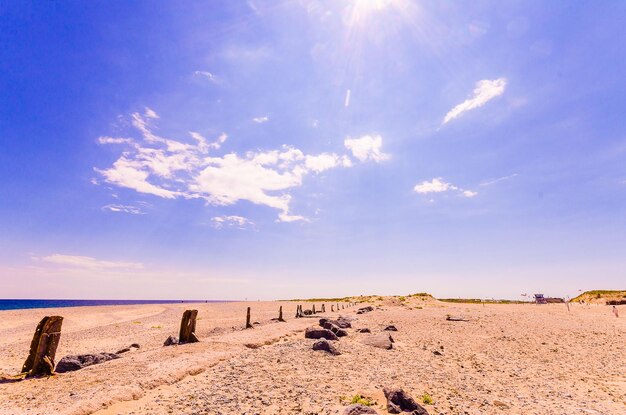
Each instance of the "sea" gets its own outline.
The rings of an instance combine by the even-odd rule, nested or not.
[[[41,308],[75,307],[84,306],[128,305],[153,304],[191,303],[214,303],[225,302],[218,300],[131,300],[87,300],[65,299],[0,299],[0,310],[32,309]]]

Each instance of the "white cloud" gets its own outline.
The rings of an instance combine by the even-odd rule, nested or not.
[[[345,147],[352,152],[353,156],[362,162],[370,160],[377,162],[381,162],[385,160],[389,159],[389,155],[381,152],[382,142],[382,137],[379,135],[367,135],[354,139],[348,138],[344,140]]]
[[[503,181],[513,178],[519,175],[517,174],[519,173],[513,173],[513,174],[493,179],[485,181],[481,183],[480,182],[480,186],[489,186],[497,183]]]
[[[469,190],[465,190],[459,187],[445,181],[440,177],[431,179],[430,181],[424,181],[421,183],[414,186],[413,190],[417,193],[421,194],[440,193],[451,191],[455,191],[458,192],[464,196],[469,198],[474,197],[479,194],[477,192]],[[433,202],[432,198],[430,201]]]
[[[441,178],[434,178],[430,181],[424,181],[414,187],[414,191],[421,194],[434,193],[444,192],[450,190],[457,190],[458,188],[451,184],[446,182]]]
[[[98,138],[98,142],[101,144],[128,144],[132,143],[132,139],[128,138],[121,138],[105,136],[102,136]]]
[[[111,269],[143,269],[143,264],[134,262],[112,261],[99,260],[93,257],[72,255],[58,254],[53,254],[42,258],[33,257],[32,259],[63,266],[68,266],[74,268],[79,268],[96,270]]]
[[[113,204],[109,204],[102,207],[103,210],[107,210],[112,212],[116,212],[134,214],[146,214],[140,207],[136,206],[129,205]],[[115,198],[118,198],[117,195],[114,195]]]
[[[492,99],[504,93],[507,79],[503,78],[493,80],[482,80],[477,83],[472,97],[459,104],[447,113],[442,124],[445,124],[458,117],[465,112],[482,106]]]
[[[195,76],[207,79],[210,81],[215,82],[217,82],[217,77],[213,74],[211,72],[205,71],[198,71],[200,70],[194,72],[194,74]]]
[[[145,109],[145,115],[147,118],[156,119],[160,118],[156,112],[151,109],[147,107]]]
[[[225,227],[234,227],[240,229],[245,229],[248,227],[254,226],[254,223],[246,218],[241,216],[232,215],[228,216],[224,215],[223,216],[219,216],[211,218],[211,226],[217,229],[221,229]]]
[[[260,124],[269,121],[269,117],[265,116],[260,116],[262,117],[254,117],[252,120],[255,122]]]
[[[351,167],[352,163],[350,159],[346,156],[339,156],[333,153],[323,153],[318,155],[312,156],[306,156],[305,160],[305,164],[306,168],[317,173],[330,169],[341,166],[342,167]]]
[[[228,153],[221,156],[211,155],[212,151],[217,151],[228,137],[224,132],[212,143],[199,133],[192,131],[187,143],[155,135],[149,119],[135,112],[132,118],[134,128],[141,134],[142,140],[129,142],[119,158],[108,169],[95,169],[107,183],[168,199],[181,198],[191,199],[200,198],[213,205],[230,205],[243,201],[278,209],[278,220],[288,222],[306,219],[302,216],[290,214],[291,190],[302,185],[303,179],[307,174],[325,171],[332,168],[352,166],[352,161],[348,156],[329,153],[306,155],[301,150],[285,145],[276,150],[250,151],[243,155]],[[372,160],[380,161],[389,157],[380,151],[383,139],[379,136],[365,136],[359,139],[346,140],[346,145],[360,161]],[[122,209],[117,205],[110,205],[109,210]],[[101,140],[102,144],[111,144],[110,140]]]

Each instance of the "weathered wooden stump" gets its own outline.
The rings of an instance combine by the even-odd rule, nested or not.
[[[331,305],[331,312],[334,312],[334,305]]]
[[[30,347],[29,355],[22,368],[22,373],[25,373],[27,378],[41,376],[49,376],[53,374],[55,365],[54,360],[58,344],[60,340],[61,329],[63,317],[59,316],[46,316],[39,323],[34,334]]]
[[[247,307],[246,324],[246,329],[253,328],[253,326],[251,323],[251,308],[249,307]]]
[[[323,313],[327,312],[325,310],[325,304],[322,304],[321,308],[321,312]]]
[[[316,314],[315,305],[314,303],[312,306],[312,313],[315,314]]]
[[[301,317],[300,314],[300,305],[297,305],[296,311],[295,318],[299,318]]]
[[[285,321],[283,317],[283,313],[282,306],[279,307],[279,312],[278,321],[282,322],[286,322]]]
[[[181,320],[181,324],[179,334],[179,344],[198,342],[200,342],[195,333],[196,325],[197,310],[186,310],[183,315]]]

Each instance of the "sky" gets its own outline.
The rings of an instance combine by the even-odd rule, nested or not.
[[[0,298],[167,299],[276,299],[371,294],[394,295],[428,291],[436,296],[523,299],[522,293],[572,297],[584,289],[626,289],[626,2],[594,2],[538,1],[279,0],[155,2],[151,1],[0,1]]]

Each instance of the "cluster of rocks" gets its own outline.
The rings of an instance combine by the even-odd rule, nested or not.
[[[99,364],[112,360],[118,359],[122,357],[121,354],[126,353],[134,349],[139,349],[141,345],[134,343],[128,347],[121,349],[115,353],[109,353],[105,352],[92,354],[74,355],[69,355],[62,358],[55,367],[55,372],[60,373],[64,373],[79,370],[92,365]]]
[[[428,414],[427,410],[416,402],[414,399],[401,389],[393,388],[384,388],[383,390],[387,403],[387,412],[391,414],[429,415]],[[361,404],[352,404],[344,409],[343,415],[379,414],[372,407]]]

